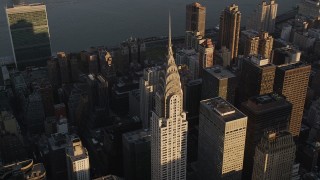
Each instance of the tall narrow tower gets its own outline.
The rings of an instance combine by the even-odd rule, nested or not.
[[[222,46],[226,46],[231,52],[231,59],[233,60],[233,64],[235,64],[235,59],[238,55],[238,48],[239,38],[240,28],[241,14],[237,5],[233,4],[232,5],[226,8],[222,13],[220,17],[219,38],[219,42],[220,49]]]
[[[155,97],[155,109],[152,113],[151,122],[151,155],[152,177],[153,180],[160,180],[164,179],[169,180],[182,180],[186,179],[186,170],[187,148],[187,132],[188,124],[186,120],[186,114],[183,110],[183,94],[181,86],[180,78],[177,67],[174,60],[171,42],[171,20],[169,15],[169,41],[167,61],[166,70],[159,73],[159,83]]]
[[[195,3],[189,4],[186,7],[186,31],[191,31],[196,32],[196,31],[200,32],[200,35],[203,36],[205,35],[205,25],[206,11],[206,7],[205,7],[200,4],[196,2]]]

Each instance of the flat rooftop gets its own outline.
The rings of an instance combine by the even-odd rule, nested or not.
[[[306,64],[302,62],[297,62],[295,63],[289,64],[285,64],[278,66],[278,68],[284,71],[290,70],[294,69],[299,68],[310,66],[311,69],[311,66]]]
[[[216,65],[210,68],[206,68],[205,71],[206,71],[218,79],[227,79],[236,77],[237,76],[230,71],[219,65]]]
[[[292,106],[290,102],[286,100],[287,99],[283,96],[275,93],[271,93],[269,94],[261,95],[250,98],[248,101],[243,103],[242,105],[255,111],[259,112],[263,112],[268,111],[272,109],[279,108],[279,107]]]
[[[201,104],[205,106],[209,111],[214,113],[222,120],[226,122],[232,121],[235,120],[246,117],[242,112],[237,109],[231,104],[222,98],[221,97],[217,97],[215,98],[209,99],[201,101]]]
[[[21,5],[15,6],[12,8],[7,8],[6,11],[8,15],[13,14],[27,13],[32,12],[42,11],[46,11],[46,7],[45,5],[40,3],[35,3],[37,4]]]

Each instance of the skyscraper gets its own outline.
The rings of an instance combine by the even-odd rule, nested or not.
[[[275,27],[275,20],[277,15],[277,11],[278,5],[275,1],[276,0],[270,0],[270,1],[268,4],[266,1],[262,1],[262,2],[263,3],[258,5],[256,10],[253,13],[251,17],[250,19],[249,17],[248,23],[246,28],[248,29],[252,29],[258,31],[265,31],[270,33],[274,33]]]
[[[240,42],[241,40],[241,44],[243,44],[243,53],[245,56],[256,55],[260,55],[265,58],[270,58],[271,53],[273,45],[273,37],[271,36],[266,32],[261,32],[259,33],[253,30],[246,30],[241,32],[242,36]]]
[[[253,162],[254,152],[256,146],[260,141],[264,133],[264,131],[268,130],[275,129],[280,131],[287,130],[291,112],[292,106],[284,97],[277,94],[266,94],[252,97],[246,102],[242,103],[241,111],[248,116],[248,121],[245,148],[243,177],[245,179],[250,179],[252,175]]]
[[[285,96],[289,102],[293,105],[290,122],[289,123],[289,132],[294,136],[299,136],[300,130],[305,101],[308,85],[311,68],[312,67],[301,62],[292,64],[287,64],[279,66],[276,69],[274,84],[274,91]]]
[[[186,113],[183,109],[183,94],[178,69],[175,63],[171,42],[171,20],[169,17],[169,42],[167,59],[167,63],[165,71],[160,73],[159,77],[159,81],[155,98],[155,109],[152,113],[151,122],[151,158],[152,180],[158,180],[163,179],[172,180],[177,179],[181,180],[186,179],[187,142],[188,123],[186,120]]]
[[[89,180],[90,178],[90,173],[89,168],[90,168],[88,151],[87,150],[82,144],[81,140],[78,138],[73,138],[70,143],[68,147],[66,147],[66,154],[67,162],[68,174],[69,180]]]
[[[195,3],[189,4],[186,7],[186,31],[192,31],[194,32],[199,31],[201,36],[204,36],[205,34],[205,29],[206,11],[206,7],[205,7],[200,4],[196,2]]]
[[[158,82],[159,78],[159,74],[161,70],[161,66],[155,66],[157,67],[148,68],[144,69],[144,75],[140,79],[140,117],[142,121],[142,124],[144,129],[148,129],[150,128],[150,124],[151,112],[153,110],[154,106],[154,100],[156,89]]]
[[[46,6],[41,4],[29,4],[31,5],[14,6],[16,7],[6,9],[7,17],[9,28],[9,32],[11,37],[12,47],[16,64],[19,68],[23,68],[27,66],[34,65],[46,65],[47,60],[51,58],[51,48],[49,30],[48,22],[47,17]]]
[[[214,56],[214,52],[215,46],[212,41],[211,39],[207,38],[206,40],[199,45],[199,74],[202,75],[203,69],[206,68],[212,67],[214,64],[214,59],[213,61]]]
[[[203,82],[202,89],[201,93],[202,95],[201,99],[203,100],[216,97],[220,97],[226,100],[230,103],[232,104],[234,103],[235,95],[235,91],[237,80],[236,76],[235,74],[219,65],[212,66],[214,67],[204,69],[203,74]]]
[[[231,52],[231,57],[233,64],[237,64],[235,62],[235,58],[237,58],[238,54],[238,48],[239,38],[240,28],[241,14],[239,10],[237,5],[233,4],[232,4],[223,11],[220,17],[219,36],[219,43],[220,49],[222,46],[226,46]]]
[[[285,132],[268,132],[261,138],[261,142],[257,146],[255,150],[254,163],[252,178],[252,180],[262,180],[277,179],[282,180],[291,179],[292,167],[294,163],[295,157],[296,146],[292,136],[289,132],[284,131]]]
[[[266,59],[260,56],[253,56],[249,58],[245,58],[242,63],[242,69],[241,71],[239,93],[240,94],[239,99],[240,103],[247,101],[250,97],[254,96],[261,95],[273,92],[273,88],[275,72],[276,67],[273,65],[269,63],[269,59]]]
[[[198,155],[198,167],[199,179],[221,180],[234,179],[241,179],[243,164],[247,124],[247,117],[225,100],[220,97],[201,101],[200,106],[199,132]]]

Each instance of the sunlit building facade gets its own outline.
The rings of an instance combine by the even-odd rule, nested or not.
[[[32,65],[46,65],[47,60],[51,57],[51,49],[49,29],[48,23],[47,16],[46,6],[41,4],[31,4],[29,5],[21,5],[6,9],[7,17],[12,44],[12,47],[15,59],[15,63],[21,68]]]

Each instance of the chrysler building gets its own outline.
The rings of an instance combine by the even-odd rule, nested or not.
[[[177,66],[174,59],[171,41],[171,19],[169,15],[169,37],[167,62],[165,70],[160,73],[159,77],[159,81],[156,94],[155,95],[155,107],[151,117],[151,133],[152,137],[151,142],[151,154],[152,176],[152,180],[185,180],[186,178],[187,141],[187,134],[188,124],[186,120],[186,113],[183,109],[183,94]]]

